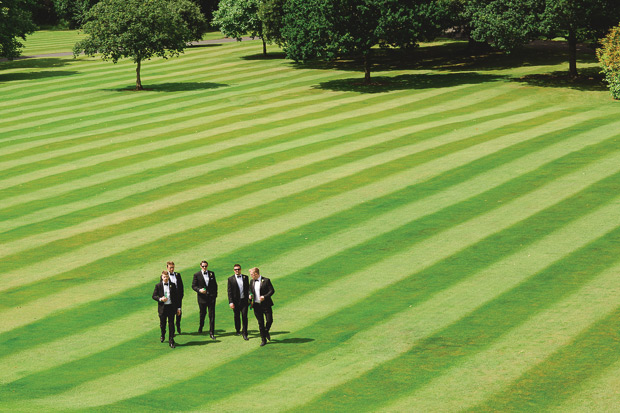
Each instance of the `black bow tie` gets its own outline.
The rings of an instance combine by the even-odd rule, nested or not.
[[[169,284],[164,284],[165,286],[169,286]]]

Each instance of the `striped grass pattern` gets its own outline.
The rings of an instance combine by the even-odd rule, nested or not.
[[[379,84],[364,88],[356,83],[361,74],[336,66],[314,68],[292,64],[271,47],[269,59],[259,57],[260,41],[195,46],[175,60],[154,59],[143,64],[144,93],[131,92],[135,67],[128,60],[114,65],[91,58],[48,57],[0,63],[0,227],[3,263],[0,335],[0,404],[3,409],[61,411],[89,408],[112,411],[152,409],[238,411],[250,408],[311,411],[613,410],[620,400],[617,390],[620,365],[620,108],[600,87],[546,87],[528,82],[529,76],[564,68],[565,62],[523,65],[508,57],[464,68],[446,66],[420,57],[417,67],[375,72]],[[261,349],[255,320],[250,314],[250,341],[236,337],[226,297],[226,280],[236,262],[246,269],[256,266],[275,283],[273,340]],[[186,284],[182,330],[174,351],[160,343],[156,305],[149,297],[167,260],[174,260]],[[190,281],[201,259],[208,259],[221,287],[216,310],[216,341],[195,333],[199,317]],[[27,51],[67,51],[78,34],[42,32],[30,38]],[[440,42],[420,48],[441,56],[465,46]]]

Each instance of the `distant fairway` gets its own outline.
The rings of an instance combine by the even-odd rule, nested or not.
[[[567,69],[561,54],[533,49],[513,56],[467,57],[464,43],[431,43],[416,51],[417,62],[388,71],[389,61],[380,61],[371,87],[359,85],[362,74],[350,65],[295,66],[271,46],[269,59],[260,58],[261,41],[194,46],[178,59],[146,61],[141,68],[145,92],[134,93],[135,66],[127,60],[116,65],[93,58],[48,57],[0,62],[0,252],[3,264],[0,309],[0,410],[63,411],[82,408],[108,410],[418,411],[497,410],[618,411],[620,397],[620,106],[594,81],[572,83],[541,74]],[[250,313],[250,342],[236,337],[225,282],[237,262],[246,274],[254,265],[274,281],[273,342],[260,349],[256,321]],[[158,317],[151,293],[167,260],[174,260],[185,284],[183,331],[174,350],[159,342]],[[197,333],[198,309],[190,283],[201,259],[207,259],[219,283],[215,341]],[[24,54],[70,51],[77,33],[47,32],[32,36]],[[578,66],[596,72],[593,62],[584,56]]]

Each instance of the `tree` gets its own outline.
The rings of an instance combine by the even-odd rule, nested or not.
[[[92,6],[98,2],[98,0],[54,0],[54,6],[57,15],[68,24],[69,28],[73,29],[81,27],[88,11]]]
[[[267,41],[275,43],[282,47],[284,43],[284,39],[282,33],[282,29],[284,18],[284,6],[287,0],[263,0],[259,3],[258,16],[262,23],[262,35]]]
[[[20,56],[23,45],[17,38],[25,39],[27,34],[33,33],[36,28],[32,20],[32,16],[30,10],[31,0],[0,0],[0,57],[5,57],[10,59]]]
[[[252,38],[261,38],[263,45],[263,54],[266,54],[266,40],[263,36],[263,25],[258,15],[260,0],[220,0],[219,7],[214,13],[213,25],[217,27],[227,37],[234,38],[241,41],[244,36],[248,35]]]
[[[605,79],[609,86],[610,91],[614,99],[620,99],[620,25],[619,25],[612,28],[605,38],[601,39],[601,47],[596,52],[597,57],[602,66]]]
[[[328,2],[321,0],[289,0],[285,6],[284,26],[282,30],[287,57],[297,61],[305,61],[318,58],[330,60],[339,57],[349,56],[362,58],[364,62],[365,83],[370,83],[370,73],[373,47],[378,44],[383,47],[413,47],[420,41],[432,38],[441,32],[445,9],[443,2],[431,0],[333,0]]]
[[[569,54],[569,74],[573,77],[577,77],[576,54],[576,47],[578,42],[588,40],[594,41],[604,33],[620,19],[620,6],[617,0],[469,0],[466,4],[466,13],[469,17],[472,28],[471,36],[478,41],[485,41],[501,50],[509,51],[530,41],[539,36],[554,37],[560,35],[567,39]]]
[[[83,27],[84,32],[90,36],[74,45],[74,57],[83,52],[91,56],[100,53],[103,60],[111,60],[116,64],[120,58],[131,58],[136,64],[136,90],[143,90],[140,76],[141,62],[156,56],[166,58],[176,56],[183,52],[188,42],[200,39],[206,28],[206,23],[197,5],[188,0],[102,0],[90,9],[87,15],[87,20]]]

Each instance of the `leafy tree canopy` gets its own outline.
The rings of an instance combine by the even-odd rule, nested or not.
[[[75,45],[74,52],[75,57],[82,52],[91,56],[100,53],[103,60],[111,60],[115,63],[122,58],[130,58],[137,64],[136,90],[142,89],[140,74],[141,62],[155,56],[166,58],[176,56],[183,52],[188,42],[200,39],[206,28],[206,23],[197,5],[189,0],[102,0],[89,10],[83,29],[89,36]]]
[[[53,0],[56,14],[68,24],[70,29],[74,29],[80,27],[83,23],[88,11],[99,0]]]
[[[430,39],[440,33],[446,8],[444,2],[431,0],[333,0],[328,2],[321,0],[289,0],[285,6],[284,26],[282,30],[287,56],[296,61],[304,61],[317,58],[328,59],[345,56],[360,56],[364,57],[365,81],[370,83],[370,57],[372,47],[378,44],[384,47],[413,47],[420,41]]]
[[[18,38],[25,39],[26,35],[31,33],[37,28],[32,21],[32,17],[30,12],[31,0],[0,0],[0,57],[13,58],[18,57],[21,53],[21,49],[23,45]]]
[[[615,0],[468,0],[464,6],[472,28],[471,35],[476,41],[484,41],[502,50],[511,50],[539,36],[546,36],[550,37],[563,36],[568,40],[569,54],[569,71],[572,76],[577,76],[576,61],[576,45],[578,41],[593,40],[599,37],[620,20],[620,2]]]

